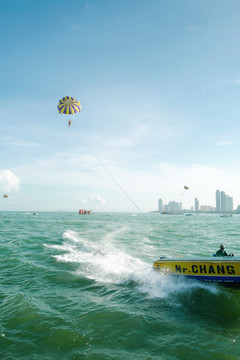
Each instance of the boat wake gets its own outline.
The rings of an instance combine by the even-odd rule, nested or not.
[[[59,262],[71,263],[77,265],[77,270],[75,270],[75,275],[93,280],[99,283],[106,284],[126,285],[130,284],[135,286],[139,292],[143,293],[150,298],[165,298],[174,293],[177,294],[197,288],[205,289],[210,292],[215,293],[218,291],[216,286],[183,278],[179,279],[172,276],[162,274],[153,269],[153,264],[140,259],[136,254],[130,255],[128,249],[125,244],[117,241],[121,229],[109,233],[101,239],[97,241],[91,240],[78,234],[77,232],[69,230],[63,233],[63,241],[61,245],[44,245],[47,247],[63,253],[51,255]]]

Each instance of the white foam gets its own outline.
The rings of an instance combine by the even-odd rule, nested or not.
[[[135,255],[130,255],[125,248],[123,244],[118,242],[116,238],[122,232],[127,230],[122,228],[112,232],[109,232],[101,238],[94,241],[75,232],[70,230],[66,231],[63,235],[64,241],[62,245],[47,246],[57,250],[62,250],[66,253],[54,255],[57,261],[61,262],[74,263],[79,265],[75,275],[79,276],[86,277],[100,283],[126,284],[133,282],[137,290],[145,294],[151,298],[163,298],[167,297],[171,294],[186,291],[198,287],[205,288],[212,292],[217,292],[216,287],[206,284],[194,281],[189,281],[188,279],[171,276],[167,276],[153,269],[152,265],[142,260]]]
[[[166,275],[155,270],[151,268],[148,274],[145,274],[145,276],[142,280],[142,284],[139,285],[139,290],[147,294],[151,298],[165,298],[172,294],[175,295],[179,293],[186,292],[190,291],[196,288],[206,289],[208,291],[212,293],[217,293],[218,291],[215,285],[209,284],[204,283],[197,281],[190,280],[184,277]]]
[[[61,245],[49,245],[45,244],[43,245],[47,248],[59,250],[68,251],[72,251],[74,247],[72,246],[74,245],[70,245],[65,243]]]

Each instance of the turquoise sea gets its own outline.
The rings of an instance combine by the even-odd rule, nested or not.
[[[183,215],[137,214],[115,213],[94,213],[85,216],[74,213],[40,212],[36,215],[30,212],[0,212],[0,245],[1,249],[0,276],[0,360],[46,360],[50,359],[127,360],[157,360],[198,359],[235,360],[240,359],[240,290],[186,279],[180,279],[160,274],[152,268],[153,262],[161,256],[211,256],[223,242],[228,252],[240,253],[240,216],[235,215],[230,218],[222,218],[218,215],[196,215],[188,217]]]

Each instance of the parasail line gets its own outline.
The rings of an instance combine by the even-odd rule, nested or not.
[[[85,141],[84,141],[89,150],[97,161],[102,167],[114,182],[124,194],[142,215],[143,215],[142,211],[140,209],[137,205],[131,198],[127,193],[117,181],[110,172],[107,168],[97,156]]]

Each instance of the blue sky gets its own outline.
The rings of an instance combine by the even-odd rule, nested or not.
[[[158,0],[100,0],[13,0],[0,2],[1,53],[0,62],[0,117],[1,121],[0,144],[0,193],[9,195],[9,199],[0,200],[0,210],[65,210],[76,211],[81,207],[98,211],[136,211],[135,207],[116,184],[116,181],[142,211],[156,210],[158,198],[162,198],[164,203],[174,200],[183,202],[185,208],[192,206],[196,196],[202,205],[215,205],[215,189],[223,190],[234,199],[234,207],[240,204],[240,67],[240,24],[239,20],[240,4],[239,0],[172,0],[168,1]],[[67,123],[70,117],[57,114],[58,100],[67,95],[77,97],[82,105],[82,113],[71,116],[72,125],[69,129]],[[183,185],[188,185],[191,190],[184,192]]]

